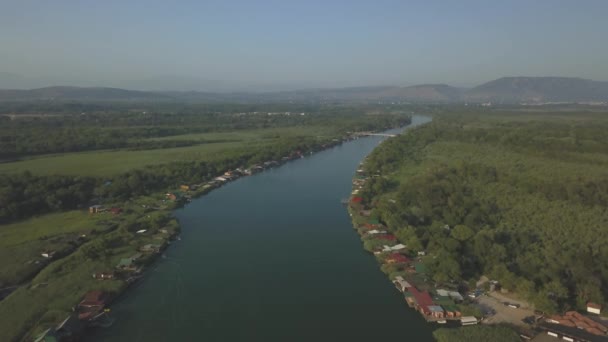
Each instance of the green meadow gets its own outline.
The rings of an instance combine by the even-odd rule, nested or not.
[[[211,161],[225,154],[273,143],[279,138],[318,135],[330,135],[332,130],[329,128],[313,127],[296,127],[249,130],[221,133],[211,133],[191,134],[154,138],[154,140],[180,140],[197,141],[201,143],[193,146],[147,150],[136,150],[94,151],[47,155],[39,156],[14,162],[0,164],[0,174],[8,174],[26,171],[39,175],[111,176],[147,166],[171,163],[181,161]]]

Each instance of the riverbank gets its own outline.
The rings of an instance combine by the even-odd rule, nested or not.
[[[474,308],[468,305],[467,294],[460,292],[457,286],[435,289],[429,275],[425,260],[427,256],[425,252],[413,250],[378,218],[373,204],[367,205],[363,203],[363,199],[359,194],[370,178],[381,176],[377,175],[369,176],[360,168],[353,180],[353,190],[348,203],[348,210],[353,222],[353,226],[362,240],[364,249],[374,255],[380,266],[381,271],[386,274],[397,290],[402,293],[404,302],[419,313],[429,323],[445,324],[449,322],[453,322],[463,325],[473,325],[478,323],[481,316]]]
[[[353,226],[362,240],[364,249],[374,255],[380,266],[381,271],[386,274],[397,290],[402,293],[404,302],[411,308],[415,310],[429,323],[445,324],[452,322],[462,325],[473,325],[478,323],[481,317],[481,313],[469,304],[467,293],[461,293],[462,288],[455,285],[436,289],[432,284],[425,261],[429,257],[424,250],[416,250],[407,245],[407,240],[402,237],[397,236],[395,231],[382,222],[375,208],[375,204],[369,199],[364,197],[364,187],[373,181],[373,186],[380,187],[388,187],[386,179],[379,173],[373,174],[366,173],[365,158],[359,166],[352,181],[352,191],[347,204],[349,214],[352,220]]]
[[[104,296],[99,312],[109,307],[114,299],[123,294],[133,280],[140,278],[172,242],[173,238],[178,236],[180,229],[179,224],[172,216],[172,211],[183,206],[193,199],[205,195],[229,182],[285,163],[337,145],[357,137],[345,134],[341,139],[326,139],[306,150],[290,150],[290,153],[279,158],[219,172],[197,183],[186,183],[176,188],[123,202],[106,202],[91,206],[89,214],[82,214],[110,228],[103,231],[93,229],[82,242],[74,253],[61,258],[57,257],[33,279],[32,284],[48,284],[41,287],[26,286],[7,298],[3,304],[13,307],[21,306],[30,296],[36,298],[51,290],[54,296],[62,296],[65,288],[72,288],[73,295],[53,304],[55,311],[40,318],[36,326],[28,335],[32,338],[49,329],[47,333],[52,333],[65,318],[70,308],[75,306],[86,292],[101,291],[110,295]],[[56,288],[57,279],[62,279],[62,289]],[[85,262],[78,263],[79,258]]]
[[[181,238],[138,284],[137,288],[112,306],[112,314],[117,320],[111,329],[98,329],[89,340],[124,342],[136,340],[161,341],[199,339],[213,341],[276,341],[347,340],[355,342],[379,339],[395,339],[406,336],[417,341],[432,341],[431,332],[421,319],[395,299],[397,295],[392,287],[377,270],[375,262],[361,251],[359,239],[352,233],[350,219],[339,200],[350,193],[350,176],[358,163],[380,142],[381,137],[368,137],[351,141],[305,158],[297,159],[282,166],[224,185],[174,212],[182,227]]]
[[[605,164],[597,161],[603,157],[598,146],[606,146],[606,137],[597,128],[606,125],[605,119],[578,113],[567,119],[548,120],[547,116],[529,113],[525,118],[499,114],[483,116],[463,113],[462,117],[438,116],[433,123],[407,135],[388,140],[366,159],[355,179],[350,208],[354,224],[364,241],[364,247],[377,257],[382,269],[392,281],[407,281],[407,295],[416,298],[415,308],[425,317],[449,315],[451,310],[435,299],[438,295],[456,293],[453,297],[477,297],[472,303],[482,311],[487,324],[505,323],[530,336],[539,333],[533,329],[548,329],[555,336],[584,340],[588,332],[605,338],[605,331],[568,317],[602,320],[599,308],[605,306],[605,293],[598,287],[588,292],[589,279],[598,275],[600,263],[581,263],[581,256],[598,260],[599,256],[581,251],[580,245],[598,245],[605,213],[596,209],[604,204]],[[589,141],[585,146],[566,139],[572,126]],[[563,278],[563,271],[576,268],[578,273]],[[397,252],[390,249],[400,243],[402,247]],[[597,152],[593,162],[585,157]],[[556,255],[576,256],[555,259]],[[382,233],[389,242],[378,239]],[[565,141],[558,145],[547,141]],[[575,293],[567,289],[587,290]],[[580,329],[565,330],[574,325]],[[503,139],[511,134],[517,138]],[[584,186],[589,192],[579,192]],[[487,298],[483,293],[499,299]],[[579,331],[581,337],[572,337]]]

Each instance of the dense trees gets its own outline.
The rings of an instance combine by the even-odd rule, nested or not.
[[[388,141],[371,154],[365,166],[369,175],[379,173],[383,183],[391,186],[379,186],[376,180],[367,183],[363,192],[367,201],[374,203],[378,213],[399,238],[414,250],[426,250],[430,255],[426,260],[435,282],[468,281],[484,274],[499,280],[505,288],[518,292],[542,310],[550,312],[581,306],[588,300],[605,303],[608,296],[608,252],[605,248],[605,228],[608,221],[607,203],[608,189],[608,122],[601,118],[581,120],[518,120],[502,117],[439,117],[432,123],[408,134]]]
[[[109,177],[97,178],[66,176],[36,176],[29,173],[0,175],[0,224],[19,219],[54,211],[81,208],[101,199],[123,200],[187,183],[198,183],[208,180],[229,169],[270,160],[278,160],[294,151],[306,152],[320,150],[323,146],[335,143],[334,139],[349,131],[372,130],[406,124],[410,120],[408,116],[387,114],[368,115],[337,113],[325,110],[324,114],[289,116],[248,115],[236,119],[233,115],[207,114],[194,114],[186,111],[183,115],[159,114],[142,115],[138,114],[115,115],[95,114],[94,118],[75,116],[8,120],[8,127],[0,126],[0,152],[4,155],[42,153],[105,148],[161,148],[184,144],[213,142],[139,140],[151,137],[187,133],[193,131],[212,131],[233,128],[280,127],[292,127],[300,125],[326,125],[334,133],[320,137],[291,135],[272,137],[257,145],[247,145],[226,151],[219,157],[209,161],[192,160],[148,167]],[[15,136],[27,142],[18,145],[21,149],[12,149],[8,136]],[[158,122],[160,126],[141,126]],[[139,126],[118,126],[126,123]]]

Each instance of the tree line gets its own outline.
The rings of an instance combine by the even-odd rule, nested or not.
[[[472,287],[481,274],[500,281],[505,288],[519,293],[542,310],[550,312],[583,307],[588,300],[605,304],[608,297],[608,251],[604,232],[608,214],[605,209],[608,201],[608,135],[602,134],[608,127],[606,119],[582,120],[553,120],[549,119],[513,120],[507,117],[439,116],[433,122],[406,135],[387,141],[370,155],[365,165],[366,171],[373,176],[361,194],[399,239],[415,250],[425,250],[430,256],[425,259],[436,283],[465,282]]]

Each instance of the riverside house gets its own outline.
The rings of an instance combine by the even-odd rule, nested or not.
[[[95,317],[97,314],[102,312],[106,305],[109,298],[108,294],[101,291],[95,290],[97,291],[91,291],[84,295],[84,299],[79,303],[77,308],[78,316],[79,320],[89,320]]]

